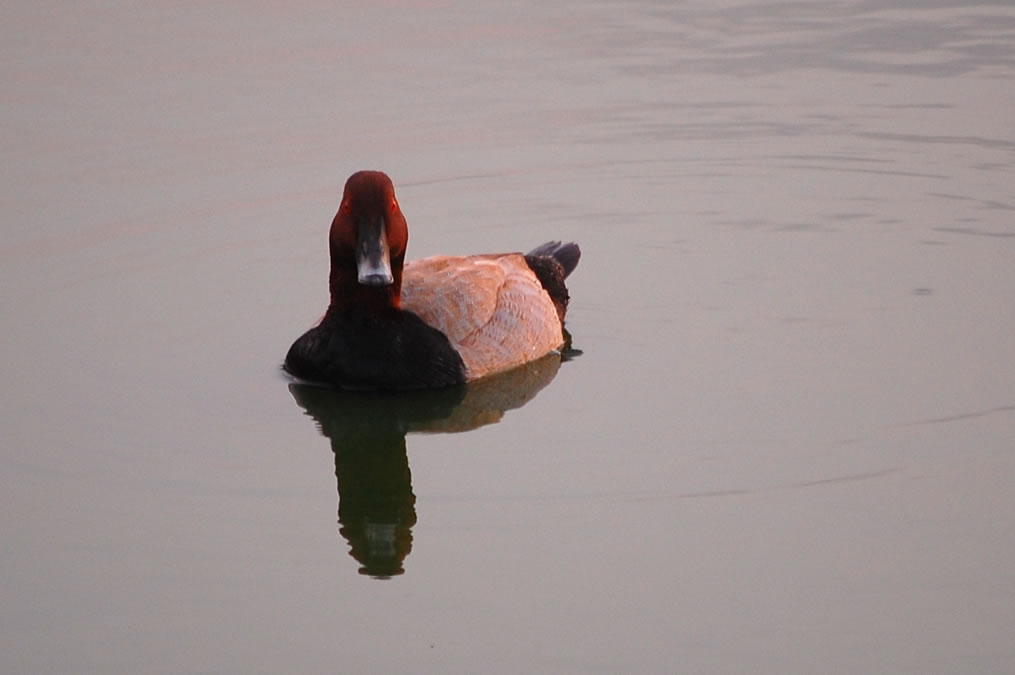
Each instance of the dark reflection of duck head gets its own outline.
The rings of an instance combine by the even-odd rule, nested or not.
[[[415,501],[406,451],[405,435],[409,432],[448,433],[466,431],[499,421],[506,411],[523,406],[555,377],[562,360],[560,354],[551,354],[541,359],[504,373],[463,386],[433,391],[401,393],[382,392],[350,392],[294,383],[288,386],[296,401],[317,423],[323,435],[329,438],[335,455],[335,466],[339,498],[338,517],[340,532],[350,545],[350,554],[361,564],[360,573],[382,579],[404,573],[403,562],[413,546],[411,529],[416,522]]]

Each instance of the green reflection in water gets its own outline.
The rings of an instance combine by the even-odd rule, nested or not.
[[[293,383],[289,387],[294,399],[317,423],[322,435],[330,439],[334,457],[339,500],[338,517],[341,535],[349,542],[351,556],[360,563],[359,573],[377,578],[389,578],[403,573],[405,560],[412,548],[412,528],[417,520],[406,446],[406,434],[410,432],[441,433],[463,432],[500,421],[506,411],[524,406],[556,376],[562,362],[581,353],[570,349],[563,354],[552,354],[522,367],[463,386],[433,391],[407,392],[351,392]]]

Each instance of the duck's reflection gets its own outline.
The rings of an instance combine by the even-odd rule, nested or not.
[[[403,563],[412,546],[412,528],[416,522],[415,499],[412,489],[405,437],[408,432],[448,433],[466,431],[499,421],[506,411],[523,406],[555,377],[562,360],[560,354],[551,354],[542,359],[511,371],[460,387],[429,392],[397,393],[346,392],[300,384],[290,384],[290,390],[296,401],[317,423],[323,435],[330,439],[334,457],[339,498],[338,517],[340,532],[350,545],[350,554],[361,564],[360,573],[381,578],[397,575],[404,571]]]

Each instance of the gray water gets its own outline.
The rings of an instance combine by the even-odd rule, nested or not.
[[[1015,5],[954,1],[482,3],[131,3],[115,0],[95,6],[8,1],[0,11],[2,422],[0,437],[2,552],[0,671],[13,673],[636,672],[765,673],[1013,673],[1015,665]],[[391,174],[411,229],[409,256],[524,250],[551,238],[579,241],[584,257],[570,281],[573,352],[481,388],[402,400],[350,397],[291,386],[278,367],[289,345],[327,306],[327,232],[345,177],[363,167]]]

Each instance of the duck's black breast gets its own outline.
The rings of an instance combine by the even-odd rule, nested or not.
[[[289,350],[284,365],[286,371],[298,378],[349,389],[408,389],[444,387],[464,383],[465,368],[462,360],[443,333],[426,324],[412,312],[392,308],[380,312],[352,307],[329,311],[324,320],[295,341]]]

